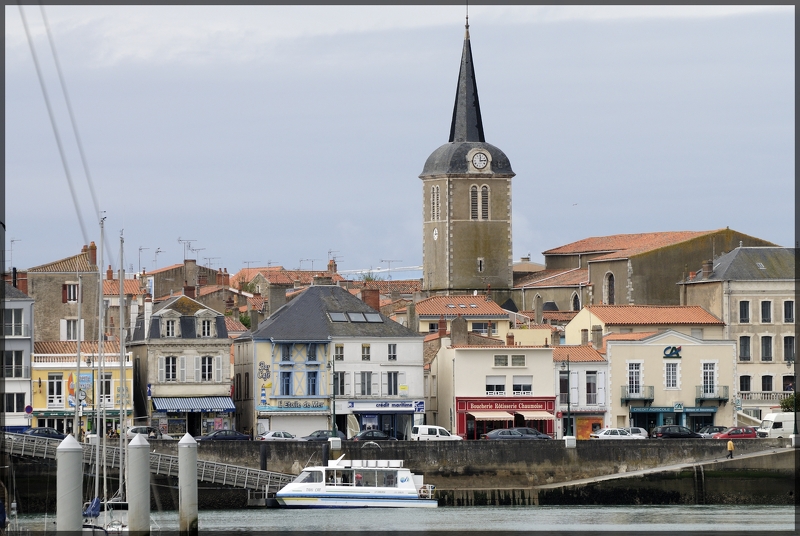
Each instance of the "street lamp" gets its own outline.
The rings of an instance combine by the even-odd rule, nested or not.
[[[566,360],[561,362],[561,369],[562,371],[566,370],[567,376],[567,436],[572,436],[571,408],[570,393],[570,367],[569,354],[566,355]]]

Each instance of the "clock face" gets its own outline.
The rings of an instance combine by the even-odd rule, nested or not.
[[[433,233],[433,239],[436,240],[438,239],[438,228],[434,228]]]
[[[482,169],[486,167],[488,163],[488,159],[486,155],[481,152],[477,152],[472,158],[472,162],[473,166],[477,169]]]

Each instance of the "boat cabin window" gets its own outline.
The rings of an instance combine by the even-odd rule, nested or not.
[[[294,481],[294,483],[315,483],[323,481],[323,476],[321,471],[303,471]]]
[[[355,477],[356,486],[375,487],[397,487],[397,470],[380,470],[363,468],[357,470]]]

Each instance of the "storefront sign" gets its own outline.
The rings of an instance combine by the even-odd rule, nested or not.
[[[506,401],[499,401],[484,400],[480,401],[466,401],[466,411],[489,411],[493,410],[502,411],[517,411],[530,410],[547,411],[546,406],[544,401],[522,401],[518,402]]]
[[[271,374],[270,370],[270,366],[264,361],[260,361],[258,365],[257,378],[260,379],[265,380],[270,378]]]
[[[260,404],[256,406],[256,411],[265,412],[279,411],[296,412],[324,412],[329,410],[327,399],[319,400],[312,400],[293,399],[289,400],[280,400],[274,405]]]
[[[663,350],[664,357],[669,358],[681,358],[680,352],[681,350],[681,346],[668,346]]]
[[[644,407],[632,407],[629,409],[630,413],[640,413],[661,412],[675,412],[674,407],[658,407],[646,406]]]
[[[403,413],[425,413],[424,400],[380,400],[376,401],[348,400],[346,409],[353,413],[371,412],[375,413],[380,412]]]
[[[684,413],[714,413],[717,411],[717,407],[709,406],[707,407],[687,407],[683,409]]]
[[[675,402],[673,408],[674,412],[683,412],[684,410],[684,406],[682,402]]]

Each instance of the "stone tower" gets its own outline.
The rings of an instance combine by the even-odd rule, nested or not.
[[[424,289],[434,294],[460,294],[477,290],[506,291],[512,287],[511,180],[514,175],[507,157],[501,150],[485,141],[470,43],[469,28],[467,23],[449,139],[429,156],[419,177],[423,182],[423,273]]]

